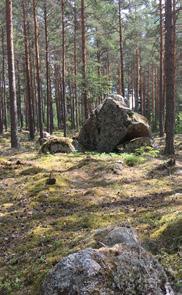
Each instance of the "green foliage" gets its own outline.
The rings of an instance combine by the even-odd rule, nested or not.
[[[122,154],[122,156],[126,165],[131,167],[144,163],[145,159],[142,157],[133,153],[129,154],[126,153]]]
[[[141,147],[137,149],[136,148],[135,154],[138,155],[142,155],[144,157],[151,157],[156,158],[158,157],[160,152],[159,149],[154,148],[150,146],[144,146],[142,147]]]

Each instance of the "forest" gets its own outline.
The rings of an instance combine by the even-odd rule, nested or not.
[[[182,106],[182,0],[13,0],[0,0],[0,295],[57,295],[61,294],[102,295],[122,294],[127,295],[182,295]]]

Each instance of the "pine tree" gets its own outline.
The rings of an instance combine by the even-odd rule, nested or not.
[[[166,31],[165,40],[165,71],[166,93],[166,138],[165,153],[168,154],[174,154],[175,152],[174,147],[174,143],[175,121],[175,104],[174,89],[175,91],[174,82],[174,53],[173,32],[173,17],[172,4],[172,0],[166,0],[165,7],[165,27]]]
[[[6,0],[6,23],[7,39],[8,67],[9,87],[10,105],[10,109],[11,129],[11,147],[14,148],[18,148],[19,146],[18,134],[17,119],[17,107],[16,92],[15,71],[14,51],[13,34],[13,18],[12,5],[12,1],[10,0]]]

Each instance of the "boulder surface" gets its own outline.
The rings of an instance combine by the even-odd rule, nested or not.
[[[114,229],[113,228],[109,234],[108,230],[105,231],[106,236],[104,241],[112,246],[115,242],[119,243],[110,247],[106,245],[99,249],[95,249],[89,248],[70,255],[62,259],[47,276],[43,284],[42,291],[42,295],[58,295],[62,294],[67,295],[115,295],[119,294],[126,295],[174,295],[172,288],[168,282],[166,274],[161,266],[155,258],[140,246],[133,230],[121,228]]]
[[[72,143],[72,140],[68,139],[70,138],[65,138],[59,137],[61,138],[55,137],[51,137],[45,141],[41,147],[41,150],[39,150],[43,153],[70,153],[75,151],[75,149]]]
[[[102,229],[97,230],[94,236],[94,240],[95,239],[97,243],[103,244],[109,246],[113,246],[116,244],[124,244],[130,246],[135,246],[139,245],[139,241],[137,237],[137,235],[133,228],[132,228],[129,226],[120,226],[116,227],[110,227]]]
[[[101,152],[110,152],[114,150],[120,144],[138,137],[151,137],[150,127],[146,118],[139,114],[135,113],[129,109],[124,100],[121,96],[117,95],[107,97],[104,101],[103,104],[97,107],[93,112],[90,117],[85,123],[81,130],[79,135],[78,140],[82,147],[88,150],[95,150]]]

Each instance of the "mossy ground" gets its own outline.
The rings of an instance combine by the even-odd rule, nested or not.
[[[0,294],[34,295],[39,293],[41,283],[48,270],[60,260],[63,256],[89,246],[94,246],[93,234],[96,229],[115,224],[128,223],[135,227],[144,245],[157,256],[173,279],[176,285],[180,285],[182,276],[181,261],[182,225],[182,153],[179,147],[177,151],[177,163],[175,171],[161,170],[157,168],[165,161],[164,156],[159,155],[155,159],[148,155],[144,157],[140,155],[137,159],[132,155],[85,153],[80,153],[49,155],[38,154],[35,143],[28,142],[26,133],[22,133],[21,140],[22,149],[18,151],[9,150],[9,141],[7,133],[0,140]],[[56,180],[56,184],[52,186],[44,184],[51,171]],[[182,140],[182,136],[178,135],[176,139],[176,147]],[[162,147],[163,141],[158,138],[157,142]]]

